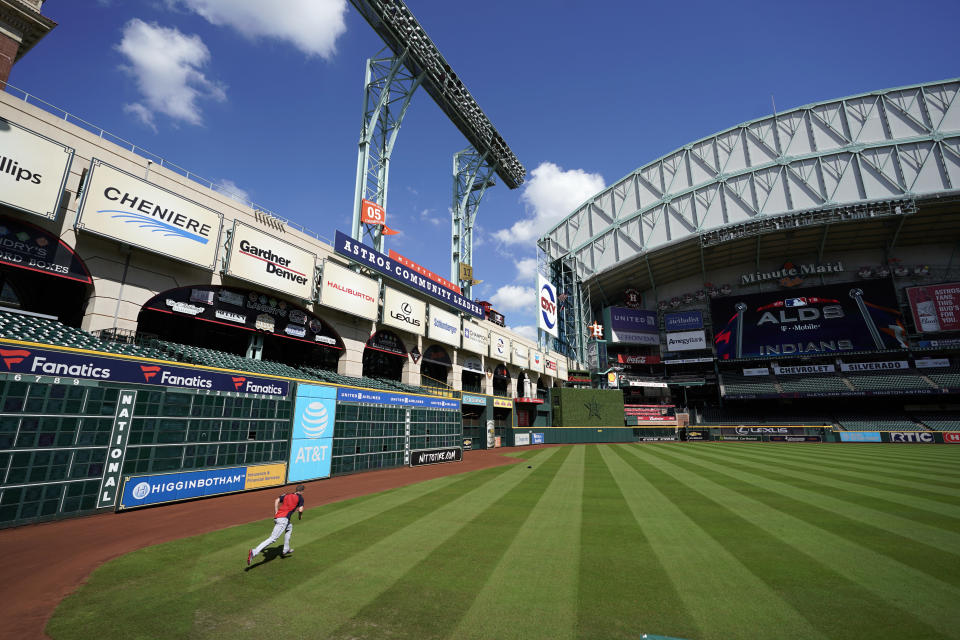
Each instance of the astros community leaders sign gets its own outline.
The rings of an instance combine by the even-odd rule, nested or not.
[[[311,300],[313,296],[316,255],[240,222],[235,221],[231,239],[231,245],[227,269],[227,274],[283,292],[304,300]]]
[[[213,270],[215,263],[223,219],[221,214],[93,158],[80,205],[76,227],[175,259]]]
[[[415,288],[431,297],[479,318],[484,316],[482,307],[459,294],[439,284],[383,254],[341,232],[336,231],[335,252],[347,257],[384,275]]]

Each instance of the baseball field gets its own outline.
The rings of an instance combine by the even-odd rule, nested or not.
[[[694,639],[960,639],[960,446],[748,443],[700,444],[665,443],[550,447],[521,451],[522,463],[439,478],[311,509],[294,526],[292,557],[279,557],[279,543],[247,568],[246,553],[271,531],[271,519],[143,549],[105,564],[57,609],[46,630],[53,639],[150,638],[308,638],[483,639],[640,638],[645,634]]]

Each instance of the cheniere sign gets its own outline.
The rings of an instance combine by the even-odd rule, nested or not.
[[[484,312],[482,307],[414,270],[337,230],[335,238],[335,252],[347,257],[384,275],[414,288],[439,301],[479,318],[484,318]]]

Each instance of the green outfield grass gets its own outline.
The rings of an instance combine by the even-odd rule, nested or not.
[[[660,443],[656,444],[578,445],[522,451],[523,463],[462,474],[308,510],[294,530],[294,557],[279,558],[279,546],[247,571],[246,552],[269,533],[269,520],[145,549],[108,563],[58,608],[46,631],[55,639],[153,638],[306,638],[487,639],[640,638],[643,633],[693,639],[960,639],[960,446],[736,443]]]

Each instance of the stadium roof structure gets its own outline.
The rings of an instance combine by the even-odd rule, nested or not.
[[[540,250],[547,263],[566,262],[593,290],[594,299],[617,299],[624,288],[656,288],[656,283],[673,281],[717,268],[753,263],[777,257],[819,254],[841,247],[846,250],[887,248],[930,241],[930,237],[960,237],[960,215],[955,214],[960,190],[960,79],[883,90],[809,105],[741,124],[692,143],[643,166],[589,199],[539,239]]]

